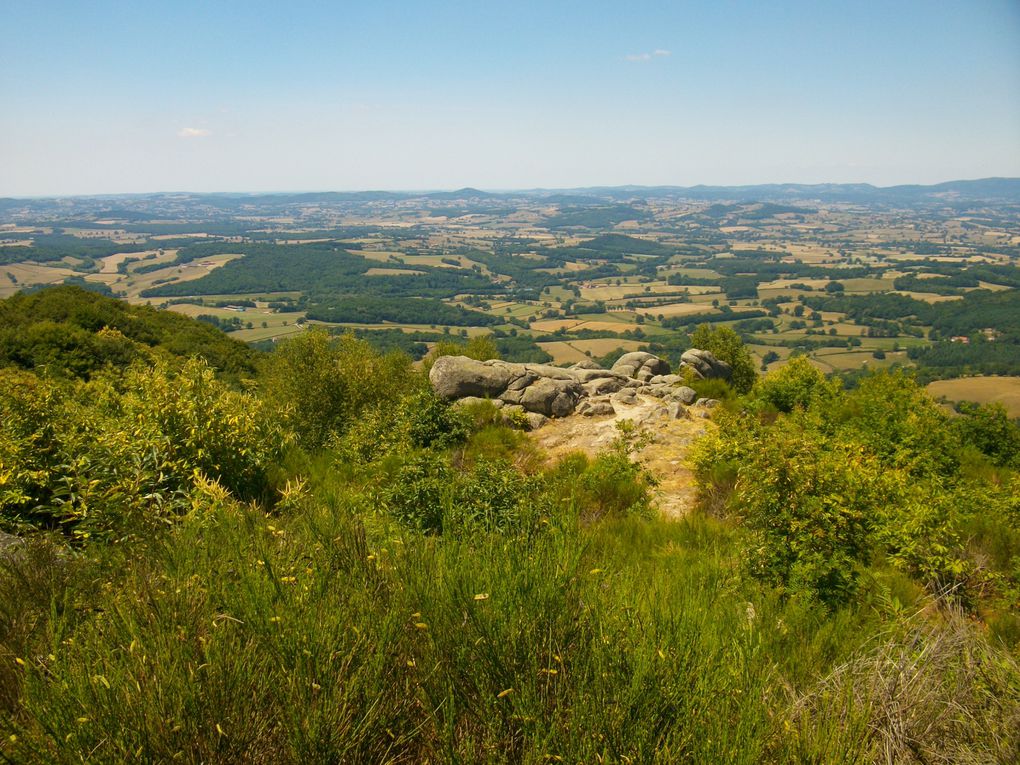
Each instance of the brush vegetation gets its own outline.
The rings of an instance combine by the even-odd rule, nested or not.
[[[401,353],[381,354],[356,338],[306,332],[269,354],[251,356],[250,374],[140,342],[122,329],[116,341],[132,352],[99,365],[39,364],[10,355],[0,373],[0,521],[18,540],[0,554],[0,760],[21,763],[122,762],[805,762],[1015,762],[1020,756],[1020,522],[1018,429],[998,408],[980,407],[951,418],[904,374],[876,374],[851,391],[796,361],[741,393],[729,391],[694,456],[701,492],[701,508],[681,521],[661,521],[654,512],[654,480],[628,458],[629,433],[599,456],[571,455],[552,463],[490,404],[453,408],[434,397],[422,370]],[[477,356],[493,352],[483,338],[467,349]],[[106,299],[75,292],[84,305]],[[90,343],[116,331],[99,326]]]

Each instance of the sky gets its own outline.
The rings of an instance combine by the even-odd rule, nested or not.
[[[171,191],[422,190],[472,186],[489,190],[635,184],[652,185],[855,182],[889,185],[1020,174],[1020,0],[692,1],[435,0],[431,2],[322,0],[222,1],[0,0],[0,197]]]

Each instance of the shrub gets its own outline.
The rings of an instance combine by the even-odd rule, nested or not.
[[[312,329],[281,344],[267,359],[260,379],[263,395],[277,410],[280,416],[295,433],[301,446],[311,449],[321,448],[333,435],[342,435],[371,407],[392,407],[419,382],[408,357],[402,353],[378,354],[365,342],[347,334],[334,340],[324,331]]]
[[[1003,467],[1020,467],[1020,426],[1011,421],[1004,406],[999,403],[983,405],[964,403],[959,404],[959,411],[963,416],[954,420],[952,424],[956,435],[964,443],[971,444],[991,459],[994,464]]]
[[[780,422],[742,456],[736,489],[740,513],[749,535],[745,561],[753,576],[793,592],[805,591],[832,606],[846,601],[855,592],[858,568],[869,560],[874,542],[872,534],[876,515],[884,500],[880,468],[872,461],[848,448],[819,448],[817,440],[791,423]]]
[[[505,460],[480,459],[459,480],[451,509],[460,527],[469,532],[474,528],[480,527],[488,531],[511,533],[529,530],[542,513],[543,503],[540,493],[541,479],[526,476]]]
[[[737,333],[730,327],[701,324],[690,336],[691,347],[709,351],[732,367],[730,383],[737,392],[742,394],[750,391],[758,377],[752,357]]]
[[[445,507],[449,505],[453,488],[453,476],[445,457],[432,452],[424,451],[412,455],[400,464],[384,492],[384,501],[389,512],[399,521],[410,528],[429,533],[441,533],[444,528]]]
[[[81,538],[130,534],[156,523],[168,522],[191,509],[190,493],[206,476],[242,499],[266,499],[271,489],[272,473],[286,442],[282,429],[257,396],[237,391],[217,379],[210,366],[194,359],[178,369],[168,360],[158,360],[153,366],[135,365],[122,375],[112,372],[99,375],[89,382],[60,383],[6,370],[0,377],[0,407],[4,414],[0,428],[0,515],[5,523],[62,528]]]
[[[447,402],[439,398],[430,387],[426,387],[407,397],[402,404],[403,416],[407,423],[409,439],[414,448],[434,448],[443,449],[462,442],[467,438],[469,417],[466,413],[458,411]]]
[[[756,400],[781,412],[788,413],[799,407],[806,409],[818,399],[832,399],[839,389],[838,381],[827,381],[823,373],[813,366],[802,356],[790,360],[787,364],[765,376],[754,391]]]
[[[629,514],[645,514],[650,512],[652,479],[641,467],[630,460],[623,449],[614,449],[600,454],[593,459],[579,451],[565,456],[550,473],[548,479],[554,502],[567,505],[582,521],[589,522],[612,516],[621,516]]]

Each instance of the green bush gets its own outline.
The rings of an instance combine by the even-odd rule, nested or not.
[[[430,387],[426,387],[407,397],[403,403],[403,417],[407,422],[409,439],[414,448],[434,448],[443,449],[463,442],[468,436],[468,424],[470,415],[459,411],[447,402],[439,398]]]
[[[421,384],[407,356],[400,353],[378,354],[366,342],[345,334],[335,341],[325,331],[312,329],[283,343],[265,360],[260,382],[263,397],[274,407],[305,448],[314,449],[323,447],[331,437],[344,435],[369,409],[395,407],[402,397]]]
[[[530,477],[520,472],[511,463],[501,460],[477,459],[470,471],[461,476],[457,484],[451,508],[459,526],[468,533],[475,529],[505,533],[514,533],[531,530],[545,509],[541,492],[542,482],[540,477]]]
[[[123,373],[97,374],[91,381],[63,383],[9,370],[0,370],[0,517],[7,526],[29,525],[61,528],[81,538],[128,534],[171,520],[191,509],[194,488],[209,478],[241,499],[270,499],[274,468],[287,441],[281,426],[258,397],[237,391],[218,379],[206,363],[193,359],[179,368],[163,359],[151,366],[134,365]]]
[[[1020,468],[1020,425],[1011,421],[1004,406],[999,403],[983,405],[963,403],[958,406],[962,416],[953,421],[955,433],[962,442],[973,445],[992,460],[997,466]]]
[[[818,399],[832,399],[838,390],[838,380],[830,381],[804,357],[798,357],[792,359],[777,370],[767,375],[754,390],[754,398],[763,404],[780,412],[789,413],[798,407],[807,408]]]
[[[441,533],[444,529],[444,521],[454,493],[454,476],[444,456],[432,452],[424,451],[412,455],[400,463],[384,492],[384,499],[387,510],[400,522],[411,528],[428,533]]]
[[[731,327],[702,324],[690,336],[691,347],[709,351],[732,368],[731,386],[739,393],[743,394],[750,391],[758,379],[758,375],[752,357],[738,334]]]
[[[886,494],[878,465],[849,449],[818,449],[817,440],[794,425],[782,423],[772,428],[768,436],[746,452],[738,470],[736,494],[742,520],[749,533],[746,563],[754,576],[792,592],[808,592],[830,606],[845,602],[855,593],[858,569],[869,561],[874,541],[872,530]]]
[[[600,454],[593,459],[578,451],[567,455],[551,470],[548,479],[554,503],[564,504],[583,521],[590,522],[609,517],[618,517],[630,514],[644,515],[650,511],[652,482],[651,477],[638,465],[631,461],[622,449],[614,449]]]

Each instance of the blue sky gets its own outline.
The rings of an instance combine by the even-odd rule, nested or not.
[[[813,2],[598,2],[501,2],[441,0],[434,2],[193,2],[0,0],[0,196],[183,190],[210,191],[572,187],[586,185],[865,181],[881,185],[1020,174],[1020,0]]]

